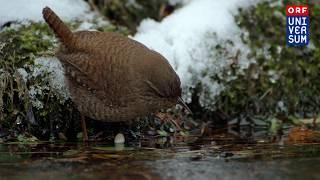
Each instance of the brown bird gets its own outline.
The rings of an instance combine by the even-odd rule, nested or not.
[[[181,86],[179,77],[174,70],[163,56],[140,43],[124,36],[110,32],[84,31],[72,32],[50,8],[46,7],[43,10],[43,17],[55,34],[61,41],[60,49],[56,52],[56,56],[63,65],[67,84],[73,101],[81,114],[81,118],[84,135],[84,140],[87,140],[87,135],[85,123],[85,116],[93,119],[110,122],[121,121],[127,121],[153,113],[162,109],[166,109],[176,105],[180,104],[189,111],[191,111],[186,105],[181,98]]]

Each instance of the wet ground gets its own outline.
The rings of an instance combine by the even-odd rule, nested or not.
[[[268,139],[260,138],[251,139],[246,138],[245,140],[228,134],[228,135],[222,133],[214,136],[203,137],[149,138],[140,141],[125,145],[114,146],[113,144],[93,143],[84,144],[82,143],[52,143],[46,142],[29,144],[13,143],[0,144],[0,179],[114,179],[181,179],[183,180],[194,179],[200,180],[205,179],[270,179],[274,180],[279,179],[320,179],[320,144],[314,143],[294,143],[286,144],[282,139],[272,143]]]

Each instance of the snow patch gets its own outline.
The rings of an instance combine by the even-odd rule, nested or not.
[[[41,80],[44,82],[49,82],[44,84],[40,84],[36,83],[30,86],[28,91],[31,102],[34,108],[41,109],[43,108],[43,102],[38,98],[43,96],[44,91],[53,91],[55,95],[58,95],[60,103],[64,103],[70,96],[69,92],[65,83],[64,75],[64,71],[62,66],[58,59],[53,57],[39,57],[34,60],[34,66],[32,66],[31,71],[27,72],[25,68],[20,68],[16,70],[26,83],[30,80],[41,78],[46,78]],[[25,66],[29,69],[30,67]]]
[[[39,75],[42,75],[46,73],[49,73],[49,79],[50,87],[58,94],[62,97],[61,100],[65,100],[69,98],[70,96],[69,92],[65,83],[64,69],[63,69],[62,65],[58,59],[54,57],[40,57],[35,59],[35,68],[32,75],[35,77]]]
[[[170,5],[176,5],[181,4],[185,4],[191,1],[189,0],[170,0],[168,1]]]
[[[25,83],[26,83],[28,78],[28,74],[26,70],[23,68],[18,68],[17,71]]]
[[[37,21],[43,21],[42,14],[42,9],[46,6],[50,7],[53,10],[63,19],[68,21],[78,19],[84,20],[87,19],[93,19],[94,13],[90,11],[90,7],[85,1],[81,0],[34,0],[30,1],[26,0],[0,0],[0,27],[7,22],[18,21],[30,20]]]
[[[242,32],[236,24],[234,17],[239,7],[244,8],[254,4],[257,0],[232,0],[224,1],[202,0],[171,0],[170,3],[181,3],[185,4],[182,8],[177,10],[171,15],[167,17],[160,22],[150,19],[143,20],[138,28],[138,31],[133,38],[134,39],[144,44],[148,47],[157,51],[166,57],[169,61],[171,65],[175,68],[181,79],[182,84],[185,88],[194,87],[199,81],[208,87],[208,91],[214,96],[220,93],[223,89],[223,85],[213,81],[209,78],[216,74],[220,74],[226,67],[232,63],[232,56],[236,56],[238,51],[242,52],[238,56],[237,62],[240,68],[246,68],[254,61],[247,59],[247,55],[250,51],[248,47],[241,42],[240,35]],[[226,44],[230,40],[233,42],[225,56],[218,55],[216,48],[217,46]],[[207,71],[207,75],[203,75]]]

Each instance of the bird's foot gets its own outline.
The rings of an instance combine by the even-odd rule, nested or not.
[[[85,116],[81,114],[81,123],[83,134],[83,141],[86,142],[88,141],[88,135],[86,125]]]

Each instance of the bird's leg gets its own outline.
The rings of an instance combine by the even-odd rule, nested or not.
[[[83,135],[83,141],[88,141],[88,137],[86,125],[85,117],[82,113],[81,116],[81,123]]]

